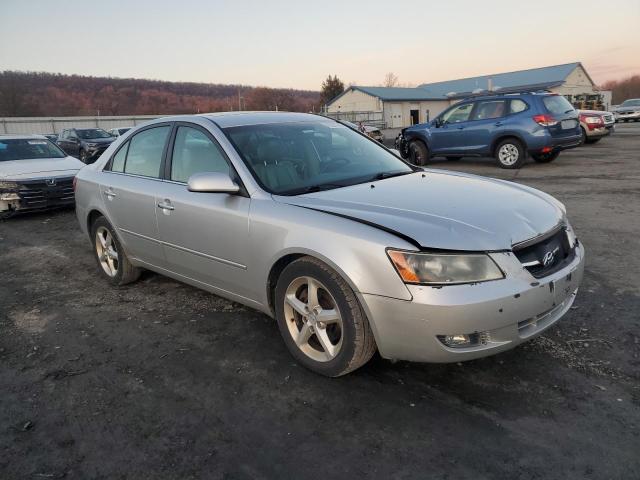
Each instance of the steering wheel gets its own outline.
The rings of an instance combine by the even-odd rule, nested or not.
[[[336,157],[327,162],[322,164],[322,169],[324,172],[332,170],[334,166],[345,165],[351,163],[350,160],[344,157]]]

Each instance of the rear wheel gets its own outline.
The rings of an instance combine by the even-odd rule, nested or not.
[[[547,163],[551,162],[556,159],[559,155],[560,151],[555,151],[557,152],[544,153],[536,154],[532,154],[532,157],[536,162],[541,163]]]
[[[412,141],[409,145],[409,162],[417,166],[422,166],[426,165],[429,159],[429,151],[427,147],[423,142],[419,141]]]
[[[522,166],[526,159],[526,153],[520,141],[513,138],[509,138],[500,142],[497,146],[495,150],[494,156],[499,166],[506,169],[517,169]]]
[[[282,272],[277,282],[275,299],[276,303],[276,317],[281,334],[287,347],[296,360],[308,369],[325,376],[336,377],[350,372],[365,364],[375,352],[376,346],[372,331],[353,291],[339,275],[322,262],[311,257],[303,257],[289,264]]]
[[[115,230],[104,217],[99,217],[93,224],[91,229],[94,246],[94,252],[100,271],[107,280],[114,285],[123,285],[133,282],[139,278],[141,270],[131,264],[118,239],[115,234]]]

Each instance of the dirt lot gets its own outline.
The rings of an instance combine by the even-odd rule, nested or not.
[[[140,282],[121,289],[110,288],[98,275],[87,238],[80,234],[72,211],[17,217],[0,225],[0,478],[149,479],[388,478],[640,479],[640,124],[619,126],[617,134],[594,145],[563,153],[556,162],[545,165],[529,163],[521,171],[501,171],[488,160],[435,161],[433,165],[514,180],[550,192],[566,204],[574,227],[588,250],[586,277],[574,307],[562,321],[536,340],[507,353],[463,364],[441,365],[394,363],[377,358],[356,373],[336,380],[319,377],[296,365],[285,349],[274,322],[264,315],[154,274],[145,274]]]

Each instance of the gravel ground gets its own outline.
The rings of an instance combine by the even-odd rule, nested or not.
[[[274,322],[260,313],[148,272],[139,282],[120,289],[110,287],[98,276],[87,238],[80,234],[72,211],[53,212],[19,217],[0,224],[0,478],[149,479],[393,478],[554,479],[640,479],[640,124],[627,124],[598,144],[566,152],[551,164],[528,163],[521,171],[501,171],[488,159],[433,162],[433,166],[510,179],[547,191],[565,203],[576,231],[587,248],[586,276],[575,305],[565,318],[534,341],[495,357],[460,364],[442,365],[391,363],[375,356],[367,366],[341,379],[326,379],[298,367],[287,352]]]

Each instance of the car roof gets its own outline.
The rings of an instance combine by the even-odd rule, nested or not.
[[[44,135],[36,134],[0,134],[0,140],[8,140],[29,139],[47,139]]]
[[[296,122],[327,121],[332,121],[334,120],[314,114],[290,112],[221,112],[219,113],[212,113],[200,115],[208,118],[222,128],[250,125]]]

